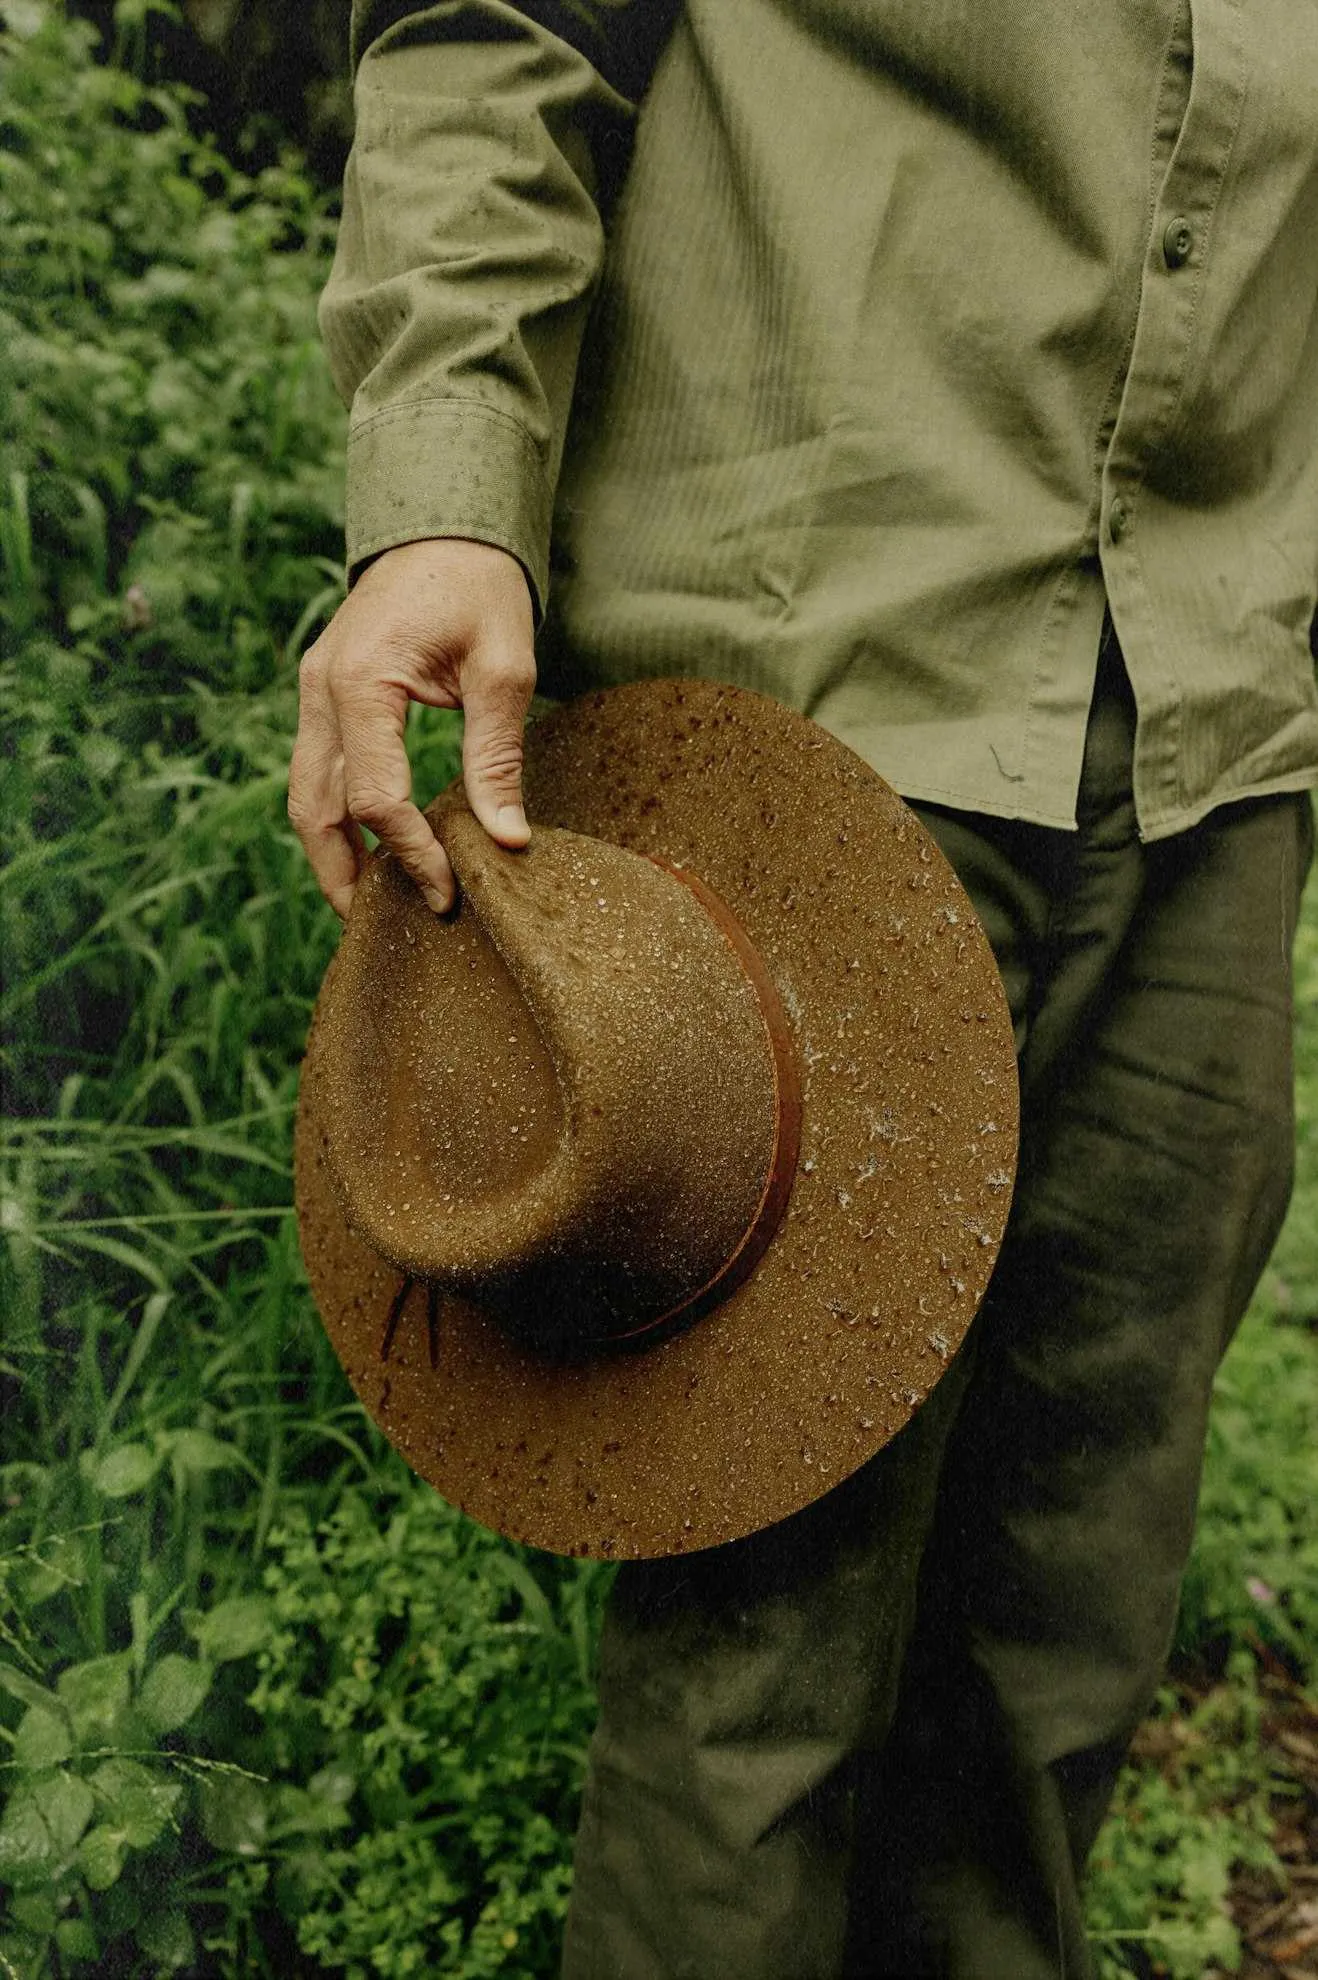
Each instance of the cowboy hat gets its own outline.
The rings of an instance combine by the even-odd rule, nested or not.
[[[851,1473],[900,1430],[945,1369],[982,1298],[1003,1231],[1014,1172],[1018,1100],[1011,1026],[990,949],[957,879],[910,809],[853,752],[804,718],[748,690],[663,680],[616,689],[562,707],[528,729],[524,787],[536,828],[526,852],[508,852],[487,839],[455,786],[428,811],[459,881],[458,910],[437,919],[391,858],[370,861],[319,1000],[302,1074],[296,1142],[296,1190],[304,1259],[329,1336],[362,1403],[411,1465],[456,1505],[504,1534],[560,1552],[622,1558],[679,1553],[736,1538],[797,1510]]]

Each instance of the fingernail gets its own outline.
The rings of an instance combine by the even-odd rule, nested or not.
[[[446,897],[433,887],[422,887],[422,893],[427,905],[437,914],[443,914],[447,912],[451,904],[451,899]]]
[[[506,805],[500,808],[496,815],[496,829],[500,834],[510,837],[529,836],[529,828],[522,806]]]

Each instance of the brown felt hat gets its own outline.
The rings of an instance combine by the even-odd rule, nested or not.
[[[414,1468],[467,1513],[510,1536],[557,1551],[622,1558],[673,1554],[738,1538],[800,1508],[849,1475],[904,1426],[959,1346],[990,1277],[1010,1201],[1018,1130],[1012,1029],[991,952],[964,891],[912,811],[852,752],[804,718],[756,694],[706,683],[661,681],[617,689],[562,707],[527,732],[526,797],[535,828],[528,850],[510,854],[486,838],[454,786],[428,812],[459,879],[459,909],[437,919],[391,859],[371,860],[321,993],[302,1074],[296,1146],[296,1198],[310,1283],[334,1346],[364,1406]]]

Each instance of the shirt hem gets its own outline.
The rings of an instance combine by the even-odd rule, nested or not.
[[[1214,811],[1233,803],[1318,789],[1318,766],[1217,791],[1188,806],[1138,822],[1141,842],[1150,844],[1175,836],[1199,824]],[[967,795],[964,790],[953,791],[923,779],[885,778],[905,801],[913,804],[930,803],[955,811],[994,817],[1065,832],[1076,832],[1077,820],[1045,809]]]

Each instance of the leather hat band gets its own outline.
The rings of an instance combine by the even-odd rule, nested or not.
[[[759,1204],[745,1234],[716,1274],[695,1292],[666,1313],[629,1332],[602,1337],[591,1346],[634,1348],[654,1344],[655,1337],[682,1331],[727,1298],[751,1275],[773,1238],[785,1213],[796,1172],[802,1125],[802,1085],[794,1042],[780,996],[748,934],[724,902],[694,873],[647,854],[651,861],[685,886],[701,904],[731,946],[755,994],[768,1039],[773,1063],[776,1115],[773,1152]]]

